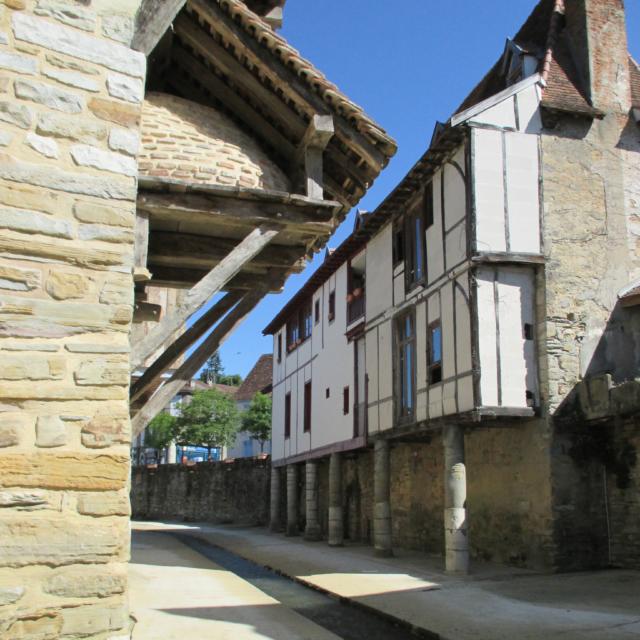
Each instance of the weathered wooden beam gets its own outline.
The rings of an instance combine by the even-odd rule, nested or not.
[[[240,89],[255,100],[266,113],[285,130],[289,130],[294,139],[301,139],[306,129],[304,118],[291,109],[279,96],[268,88],[235,57],[214,39],[209,32],[204,30],[188,15],[182,14],[175,20],[174,29],[176,36],[214,66],[222,71]]]
[[[165,384],[161,386],[145,405],[138,412],[132,419],[132,433],[134,437],[143,431],[152,419],[162,411],[171,401],[176,394],[196,373],[205,363],[210,356],[246,317],[265,295],[265,290],[259,289],[247,293],[237,305],[223,318],[198,348],[194,351]]]
[[[134,269],[133,274],[135,282],[143,282],[150,279],[150,274],[147,268],[149,231],[149,214],[141,210],[136,210],[135,224],[134,229]]]
[[[217,3],[210,3],[205,0],[190,0],[189,6],[207,21],[211,27],[223,35],[236,49],[241,50],[251,63],[259,66],[262,73],[277,87],[295,101],[304,105],[308,116],[331,113],[329,107],[293,70],[289,68],[259,42],[234,22],[232,18],[221,9]],[[335,115],[336,135],[349,146],[353,148],[364,160],[379,170],[388,163],[386,157],[369,139],[358,131],[342,116]]]
[[[221,290],[228,281],[241,270],[242,266],[249,262],[279,233],[280,229],[271,227],[258,227],[249,234],[215,267],[201,280],[189,290],[181,302],[172,313],[166,315],[160,323],[138,344],[133,347],[130,360],[132,369],[137,368],[171,336],[184,325],[187,319],[214,295]]]
[[[184,268],[152,264],[153,276],[150,286],[163,286],[179,288],[188,288],[206,276],[209,270]],[[280,291],[286,278],[286,269],[278,270],[280,274],[280,280],[274,279],[273,270],[269,270],[266,275],[258,275],[254,273],[240,273],[231,279],[222,287],[221,291],[249,290],[273,280],[270,291],[275,292]]]
[[[176,221],[188,214],[199,214],[207,216],[211,221],[221,225],[254,227],[259,225],[276,223],[293,230],[309,233],[321,233],[333,230],[332,220],[336,211],[334,208],[304,208],[278,203],[243,201],[209,194],[204,190],[198,193],[190,192],[179,194],[150,192],[141,186],[138,192],[138,207],[141,211],[169,213]]]
[[[177,233],[165,231],[151,231],[149,238],[149,256],[148,260],[150,264],[159,265],[179,266],[187,268],[202,268],[209,269],[222,260],[237,244],[237,240],[219,237]],[[262,250],[251,262],[251,266],[264,269],[269,267],[290,268],[305,254],[305,246],[278,246],[271,243]]]
[[[233,307],[238,303],[245,293],[241,292],[231,292],[226,294],[189,328],[182,334],[147,368],[142,376],[132,384],[130,394],[130,403],[134,403],[153,386],[163,373],[172,366],[175,361],[181,356]]]
[[[171,27],[171,23],[182,8],[186,4],[186,0],[143,0],[136,14],[135,21],[134,35],[131,44],[131,48],[141,52],[148,56],[153,50],[166,31]]]
[[[286,159],[290,159],[295,152],[295,145],[282,133],[255,109],[244,100],[210,69],[200,62],[192,55],[180,47],[174,47],[172,59],[179,69],[184,71],[206,91],[217,100],[224,104],[233,115],[244,123],[266,142],[273,147]],[[188,96],[191,90],[186,81],[176,74],[171,77],[169,81]]]
[[[296,165],[302,164],[304,168],[304,191],[309,198],[324,199],[323,162],[323,153],[334,133],[333,117],[329,115],[321,115],[315,114],[312,118],[310,123],[296,152]]]

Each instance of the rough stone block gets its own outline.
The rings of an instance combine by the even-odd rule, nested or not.
[[[73,236],[71,224],[66,221],[49,217],[40,213],[24,210],[17,210],[0,208],[0,227],[24,233],[49,235],[48,236],[71,239]]]
[[[92,279],[80,274],[70,273],[56,271],[51,273],[47,279],[45,286],[47,293],[56,300],[61,300],[81,298],[87,294],[91,286]]]
[[[92,92],[99,92],[99,87],[96,81],[81,73],[50,68],[42,71],[43,75],[47,77],[63,84]]]
[[[118,630],[128,627],[128,620],[126,607],[122,604],[121,606],[104,606],[96,605],[63,609],[62,613],[63,619],[62,633],[72,637],[79,637],[94,636],[101,632]]]
[[[130,349],[128,345],[113,344],[107,343],[80,343],[74,344],[73,343],[64,345],[66,350],[73,353],[93,353],[104,354],[129,353]]]
[[[129,155],[135,157],[139,151],[140,139],[138,133],[134,131],[125,129],[113,128],[109,135],[109,147],[114,151],[118,151]]]
[[[79,71],[85,74],[98,75],[99,71],[95,68],[89,65],[72,60],[68,60],[52,54],[46,54],[46,61],[50,64],[59,68],[64,69]]]
[[[40,116],[37,125],[36,130],[39,134],[68,139],[80,142],[87,142],[92,143],[99,142],[105,139],[107,135],[107,127],[99,123],[88,121],[84,119],[50,113],[45,113]]]
[[[12,17],[12,25],[15,38],[84,60],[102,65],[113,70],[140,78],[144,78],[146,66],[146,59],[144,55],[131,49],[126,46],[106,41],[100,38],[82,34],[72,28],[56,25],[46,20],[23,14],[15,13]]]
[[[34,102],[55,110],[70,113],[78,113],[82,112],[85,106],[85,102],[82,96],[62,90],[50,85],[35,81],[27,80],[16,80],[14,83],[14,90],[16,97]]]
[[[128,416],[123,416],[103,415],[97,414],[91,421],[82,428],[81,435],[82,444],[89,448],[105,448],[117,444],[128,444],[130,441],[130,422]]]
[[[12,618],[8,628],[3,636],[3,640],[22,640],[26,639],[35,640],[57,640],[60,636],[62,628],[62,617],[59,612],[51,610],[41,610],[37,611],[24,611],[19,613]]]
[[[7,45],[9,41],[6,32],[0,32],[0,44],[5,45]]]
[[[29,380],[33,381],[44,380],[58,380],[62,378],[64,374],[65,360],[62,356],[52,356],[48,358],[36,358],[26,353],[21,356],[12,356],[4,355],[2,361],[2,367],[0,367],[0,379],[5,380]]]
[[[103,304],[132,305],[133,303],[134,292],[133,287],[129,284],[107,281],[101,291],[99,301]]]
[[[25,141],[29,146],[42,155],[49,158],[59,158],[59,153],[58,146],[56,142],[50,138],[44,137],[30,131],[25,137]]]
[[[19,291],[29,291],[39,287],[41,280],[41,272],[36,270],[13,267],[0,265],[0,288]]]
[[[102,598],[118,594],[124,593],[127,581],[125,571],[106,570],[99,568],[92,568],[90,572],[76,569],[59,571],[44,582],[43,589],[47,594],[68,598],[81,598],[98,597]]]
[[[99,148],[86,145],[76,145],[70,148],[71,155],[76,164],[133,177],[137,175],[137,165],[134,159],[124,155],[103,150]]]
[[[51,448],[65,445],[67,442],[67,428],[65,424],[59,416],[51,415],[49,416],[40,416],[36,423],[36,446],[44,448]]]
[[[107,87],[109,94],[113,97],[137,104],[141,102],[144,96],[144,86],[141,80],[119,74],[111,73],[107,75]]]
[[[60,191],[109,199],[135,200],[136,188],[134,180],[117,180],[111,177],[93,176],[76,172],[65,171],[53,166],[45,166],[21,161],[7,154],[0,154],[0,178],[19,183],[25,183]]]
[[[129,370],[127,362],[119,361],[113,361],[103,358],[98,358],[90,360],[83,361],[75,372],[74,377],[77,385],[105,386],[116,385],[127,385],[129,381]]]
[[[0,146],[3,147],[7,146],[11,143],[14,138],[14,134],[10,132],[6,131],[0,131]]]
[[[96,25],[96,15],[94,11],[65,2],[57,2],[49,0],[40,0],[34,10],[35,14],[41,16],[47,16],[67,25],[91,32],[95,31]]]
[[[74,206],[73,211],[76,218],[82,222],[89,223],[96,223],[123,227],[132,228],[134,224],[134,212],[130,211],[88,202],[77,201]]]
[[[133,20],[128,15],[107,15],[102,18],[102,33],[104,36],[127,45],[131,42],[134,30]]]
[[[0,508],[17,508],[30,509],[48,504],[48,501],[43,492],[19,490],[4,490],[0,492]]]
[[[12,186],[4,185],[0,191],[0,203],[10,206],[22,209],[29,209],[52,214],[56,213],[59,215],[63,209],[63,195],[54,193],[48,191],[22,186]]]
[[[103,225],[91,224],[93,225],[80,225],[78,231],[78,237],[82,240],[96,240],[104,242],[117,243],[128,243],[133,244],[134,239],[133,232],[128,229],[124,229],[120,227],[115,228]]]
[[[92,97],[88,103],[88,107],[98,118],[118,124],[125,127],[137,127],[140,122],[140,108],[132,105],[120,103],[115,101],[96,97]]]
[[[17,486],[25,488],[63,490],[119,490],[126,486],[129,470],[129,457],[103,454],[99,455],[61,452],[53,453],[39,452],[31,455],[3,453],[0,469],[0,486]]]
[[[117,515],[126,516],[130,516],[130,505],[128,495],[120,493],[90,492],[78,495],[77,504],[77,509],[80,514],[100,517]]]
[[[61,566],[78,563],[106,563],[123,553],[127,537],[126,521],[121,525],[111,520],[78,518],[71,518],[66,514],[49,511],[32,512],[27,519],[17,513],[11,515],[7,514],[0,522],[0,566],[9,567],[20,567],[43,563],[53,566]]]
[[[23,74],[32,75],[37,74],[37,60],[31,57],[3,51],[0,51],[0,68],[6,69],[12,71]]]
[[[14,125],[23,129],[27,129],[30,127],[33,120],[33,112],[29,107],[5,101],[0,101],[0,121]]]
[[[14,587],[0,587],[0,606],[3,606],[16,603],[23,597],[25,592],[25,588],[20,586]]]

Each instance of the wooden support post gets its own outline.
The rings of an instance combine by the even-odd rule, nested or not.
[[[134,233],[134,281],[139,282],[149,281],[151,275],[147,268],[149,233],[149,213],[138,209],[136,213]]]
[[[187,0],[143,0],[136,14],[135,23],[135,32],[131,44],[132,49],[142,52],[148,57],[164,34],[170,27],[173,20],[185,4]]]
[[[260,227],[255,229],[213,269],[193,287],[189,291],[182,302],[173,313],[166,315],[156,328],[149,333],[139,344],[134,346],[131,355],[131,370],[136,369],[185,323],[187,319],[213,296],[221,290],[228,281],[240,271],[243,266],[250,261],[279,233],[279,229]]]
[[[323,154],[327,145],[334,134],[334,128],[333,117],[329,115],[319,115],[315,114],[312,119],[299,146],[296,159],[298,163],[302,161],[304,165],[304,189],[307,196],[315,199],[322,200],[324,196],[323,163]]]
[[[204,341],[177,370],[168,382],[161,386],[145,405],[140,410],[132,420],[132,437],[136,436],[144,430],[151,420],[165,408],[176,394],[193,376],[204,365],[206,361],[220,346],[224,340],[228,337],[265,295],[265,290],[259,289],[247,293],[237,305],[224,318]]]
[[[144,373],[131,387],[130,400],[132,404],[152,387],[165,370],[169,368],[184,352],[200,338],[234,306],[243,297],[244,293],[235,291],[228,293],[182,334],[148,367]]]

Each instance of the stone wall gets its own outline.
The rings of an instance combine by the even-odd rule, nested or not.
[[[156,468],[135,467],[132,473],[131,504],[133,517],[140,519],[161,519],[256,525],[269,523],[270,460],[239,459],[232,462],[199,463],[193,466],[179,465],[161,465]]]
[[[129,552],[128,491],[130,430],[128,413],[129,343],[133,293],[132,268],[139,120],[145,73],[145,58],[127,47],[135,5],[123,14],[102,14],[87,2],[66,4],[47,0],[5,0],[0,5],[0,356],[0,634],[1,638],[126,638],[129,632],[126,569]]]

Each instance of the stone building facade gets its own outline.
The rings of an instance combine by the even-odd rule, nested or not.
[[[72,637],[129,638],[126,566],[129,555],[129,333],[132,321],[134,232],[139,126],[145,79],[146,57],[128,48],[136,6],[121,5],[121,14],[108,3],[77,3],[67,6],[51,1],[7,0],[0,5],[0,280],[0,601],[0,636],[7,639]]]
[[[467,556],[522,566],[565,570],[611,566],[640,567],[637,542],[640,519],[637,461],[640,360],[638,356],[640,263],[637,254],[640,171],[640,69],[628,52],[623,2],[616,0],[542,0],[487,74],[446,124],[436,126],[430,148],[382,204],[358,222],[353,234],[333,253],[264,331],[274,334],[273,526],[337,544],[352,535],[371,542],[379,554],[398,546],[445,554],[447,569],[465,570]],[[361,424],[364,397],[367,423]]]

